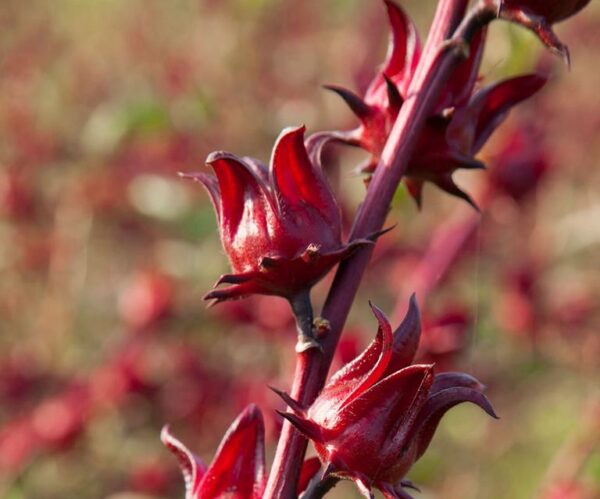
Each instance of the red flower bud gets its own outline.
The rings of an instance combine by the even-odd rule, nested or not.
[[[366,350],[351,362],[335,373],[313,404],[305,409],[283,392],[278,392],[291,408],[292,413],[282,413],[296,428],[313,441],[320,459],[326,467],[326,474],[354,480],[365,497],[372,497],[371,487],[379,488],[386,498],[408,497],[402,488],[411,486],[404,478],[413,464],[426,450],[443,415],[452,407],[463,402],[472,402],[492,416],[496,417],[490,402],[482,393],[483,387],[475,378],[463,373],[446,373],[434,375],[433,365],[410,365],[417,350],[420,332],[419,314],[414,297],[402,325],[393,333],[389,323],[381,310],[371,306],[379,324],[376,338]]]
[[[423,183],[429,181],[448,193],[461,198],[473,205],[472,199],[453,182],[452,175],[458,169],[477,169],[485,167],[475,156],[493,132],[505,118],[512,107],[531,96],[543,86],[546,79],[535,74],[509,79],[474,92],[479,67],[484,47],[485,32],[480,32],[471,43],[470,56],[465,62],[457,67],[447,84],[432,114],[427,120],[407,169],[404,181],[410,193],[420,206]],[[372,173],[378,162],[386,141],[407,93],[408,85],[413,77],[420,53],[418,35],[414,26],[402,9],[391,1],[386,1],[392,35],[387,58],[382,70],[371,83],[364,99],[340,87],[325,87],[336,92],[343,98],[360,120],[361,125],[354,131],[322,133],[309,140],[310,148],[318,153],[327,141],[339,141],[364,148],[372,154],[366,165],[360,167],[361,172]]]
[[[568,64],[569,58],[568,48],[561,42],[553,31],[551,25],[572,16],[585,7],[591,0],[503,0],[501,4],[500,16],[505,19],[519,23],[536,33],[542,42],[553,51],[564,57]]]
[[[264,448],[264,428],[262,416],[259,409],[253,405],[249,405],[238,417],[229,428],[218,449],[212,464],[208,467],[183,444],[170,433],[169,426],[165,426],[161,433],[161,440],[177,458],[184,477],[186,488],[186,499],[215,499],[220,498],[253,499],[261,499],[266,485],[266,478]]]
[[[283,130],[275,145],[269,168],[254,159],[237,157],[223,152],[215,152],[208,157],[207,162],[215,171],[216,178],[199,172],[185,175],[203,184],[208,191],[216,211],[222,244],[228,256],[234,273],[221,276],[217,284],[232,284],[228,288],[210,291],[204,298],[218,302],[251,294],[279,295],[289,299],[306,292],[337,263],[351,253],[357,246],[372,242],[368,240],[357,240],[345,245],[341,243],[341,224],[339,207],[321,169],[310,161],[303,139],[304,127]]]

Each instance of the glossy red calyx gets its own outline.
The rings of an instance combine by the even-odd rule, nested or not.
[[[564,45],[553,31],[551,25],[566,19],[574,15],[586,6],[591,0],[501,0],[500,17],[520,24],[533,31],[547,47],[564,58],[565,62],[569,64],[569,55],[568,48]]]
[[[411,195],[420,207],[424,182],[430,182],[450,194],[460,198],[475,206],[469,195],[457,186],[453,179],[454,172],[459,169],[479,169],[485,167],[475,156],[493,132],[506,117],[512,107],[536,93],[545,83],[546,77],[534,74],[512,78],[475,91],[486,34],[484,30],[472,39],[469,58],[455,69],[417,141],[416,147],[404,178],[404,182]],[[377,165],[391,129],[407,96],[407,89],[415,73],[416,65],[420,57],[420,45],[418,33],[412,22],[400,7],[388,0],[386,4],[392,33],[387,57],[382,69],[374,78],[363,98],[341,87],[330,86],[326,87],[340,95],[359,118],[360,126],[352,131],[323,133],[317,134],[309,139],[310,148],[318,153],[327,142],[337,141],[361,147],[371,153],[370,159],[359,169],[364,173],[371,174]]]
[[[304,142],[304,127],[284,129],[275,144],[269,167],[252,158],[240,158],[225,152],[213,152],[207,159],[207,164],[213,168],[216,176],[200,173],[192,173],[183,175],[202,183],[210,195],[215,209],[222,243],[231,263],[233,273],[221,276],[216,285],[231,284],[226,288],[212,290],[204,298],[218,302],[254,294],[279,295],[291,300],[296,296],[306,292],[336,264],[361,245],[373,243],[367,239],[355,240],[342,245],[340,211],[335,198],[319,165],[310,160]]]
[[[186,499],[262,499],[266,483],[264,436],[264,423],[259,409],[253,405],[249,405],[230,426],[222,441],[209,468],[183,444],[172,435],[168,426],[164,427],[161,434],[161,440],[176,457],[184,477],[186,489]]]
[[[379,488],[386,498],[403,498],[410,497],[404,488],[412,486],[404,477],[413,464],[425,452],[443,415],[452,407],[463,402],[470,402],[479,406],[492,417],[497,417],[490,403],[482,392],[484,387],[474,378],[464,373],[448,372],[436,375],[432,365],[412,365],[419,341],[420,323],[418,308],[413,297],[408,313],[399,328],[393,333],[390,325],[381,310],[371,306],[379,324],[376,337],[363,353],[335,373],[313,404],[307,408],[301,406],[284,393],[278,392],[290,407],[291,412],[281,414],[312,441],[325,468],[325,474],[353,480],[365,497],[372,497],[372,488]]]
[[[503,0],[502,5],[502,9],[507,9],[527,11],[535,15],[543,17],[546,21],[552,24],[561,21],[574,15],[586,6],[591,0]]]

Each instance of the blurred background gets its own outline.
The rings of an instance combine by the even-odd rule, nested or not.
[[[0,9],[0,202],[0,498],[182,498],[184,484],[174,461],[157,437],[166,422],[189,447],[209,462],[225,429],[247,402],[258,402],[266,417],[269,458],[273,452],[280,423],[273,410],[281,407],[267,384],[287,389],[293,367],[294,328],[287,304],[278,298],[254,298],[206,309],[201,297],[228,265],[218,239],[212,208],[200,186],[178,178],[176,172],[200,170],[207,154],[218,148],[267,160],[274,141],[282,127],[306,123],[309,132],[356,125],[342,101],[320,87],[329,82],[362,91],[383,59],[387,41],[387,21],[382,3],[357,0],[128,0],[3,0]],[[482,215],[433,187],[427,187],[421,212],[401,187],[389,218],[398,227],[382,239],[356,301],[335,361],[338,366],[352,358],[376,333],[366,300],[372,299],[397,322],[411,290],[421,291],[424,328],[420,359],[436,362],[439,369],[466,370],[484,382],[501,420],[494,421],[472,406],[457,407],[445,418],[429,451],[408,476],[422,488],[421,499],[584,498],[600,497],[600,257],[600,74],[597,51],[600,44],[600,5],[594,1],[582,14],[556,28],[573,53],[571,71],[543,51],[538,41],[522,29],[502,23],[492,26],[482,74],[484,83],[539,68],[553,75],[545,90],[515,111],[482,153],[490,171],[458,175],[459,184],[480,201]],[[348,221],[364,193],[363,180],[352,172],[364,154],[341,147],[328,153],[327,168]],[[425,35],[436,1],[408,0],[402,3]],[[331,497],[357,497],[352,484],[341,483]],[[331,276],[312,293],[318,311]]]

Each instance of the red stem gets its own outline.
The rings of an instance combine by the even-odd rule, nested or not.
[[[450,38],[454,30],[459,24],[464,15],[469,0],[451,0],[449,1],[440,1],[439,3],[422,52],[422,62],[417,69],[416,79],[421,81],[423,70],[430,65],[432,59],[441,43]]]
[[[382,229],[392,198],[407,167],[422,128],[452,71],[465,58],[464,43],[449,44],[440,48],[440,44],[464,16],[467,1],[463,0],[440,0],[432,30],[433,40],[425,45],[429,52],[424,52],[416,72],[423,77],[414,77],[408,92],[408,97],[402,107],[386,143],[382,156],[369,185],[365,199],[356,216],[350,239],[364,237]],[[298,355],[291,394],[301,405],[308,406],[313,401],[324,384],[347,316],[371,256],[373,248],[369,247],[358,251],[340,264],[321,315],[330,321],[330,330],[322,340],[323,352],[312,349]],[[269,499],[290,499],[296,497],[296,485],[307,445],[307,441],[288,422],[284,422],[264,498]],[[469,39],[475,28],[471,23],[462,24],[456,40]]]

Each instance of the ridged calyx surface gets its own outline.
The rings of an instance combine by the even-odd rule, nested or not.
[[[443,415],[451,408],[463,402],[470,402],[479,406],[492,417],[497,417],[490,403],[482,392],[484,387],[472,376],[457,372],[434,374],[433,365],[412,364],[419,343],[420,323],[418,308],[413,297],[408,313],[399,328],[393,334],[389,322],[380,310],[371,306],[379,325],[375,339],[359,356],[336,372],[310,407],[302,407],[285,393],[277,391],[290,407],[291,412],[280,413],[312,441],[325,468],[325,473],[354,481],[364,496],[370,498],[374,487],[380,489],[386,498],[410,498],[405,489],[413,485],[404,478],[411,467],[425,452]]]
[[[486,34],[484,29],[473,38],[467,60],[455,69],[418,138],[415,149],[404,176],[404,182],[411,195],[420,207],[424,182],[430,182],[450,194],[461,198],[475,206],[469,195],[456,185],[452,174],[459,169],[482,169],[485,165],[475,157],[493,132],[505,119],[512,107],[533,95],[545,84],[546,78],[540,75],[532,74],[512,78],[475,90]],[[381,69],[370,84],[363,98],[346,89],[335,86],[325,87],[340,95],[360,120],[359,128],[346,132],[326,132],[314,135],[309,141],[312,150],[319,152],[326,143],[337,141],[361,147],[372,155],[360,169],[363,173],[371,174],[377,165],[391,129],[405,100],[409,97],[407,92],[420,58],[420,41],[416,28],[403,9],[391,1],[387,0],[386,4],[391,30],[390,42],[387,57]]]
[[[215,286],[230,283],[229,287],[211,290],[204,298],[218,302],[254,294],[280,295],[290,300],[306,292],[336,264],[361,245],[373,243],[370,239],[354,240],[347,244],[341,243],[341,226],[339,206],[319,165],[311,161],[304,143],[304,127],[285,129],[278,138],[268,167],[257,160],[246,157],[242,158],[223,152],[212,153],[206,160],[216,174],[192,173],[182,175],[199,182],[207,189],[215,209],[222,243],[234,273],[221,276]]]

